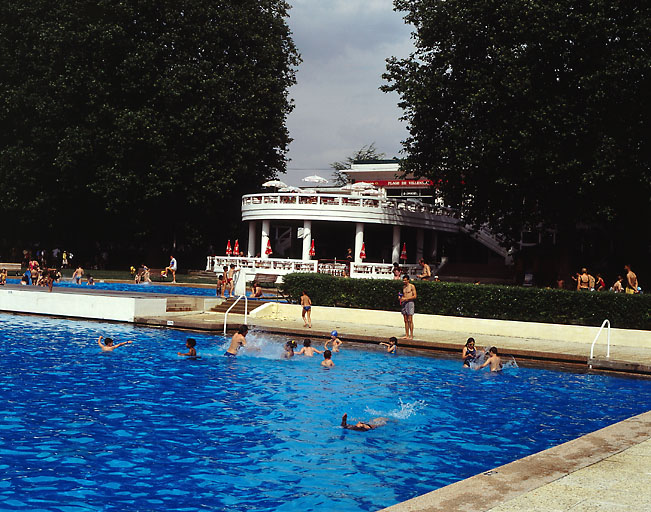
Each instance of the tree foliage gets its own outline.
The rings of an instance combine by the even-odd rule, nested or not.
[[[213,238],[226,221],[239,219],[239,197],[285,169],[289,136],[284,122],[292,107],[287,90],[295,81],[295,69],[300,60],[285,20],[290,5],[281,0],[156,0],[142,0],[134,2],[65,0],[53,3],[40,0],[1,3],[0,10],[0,122],[0,216],[12,219],[13,234],[30,232],[33,239],[70,243],[74,231],[116,243],[126,243],[135,237],[148,242],[181,242],[197,244]]]
[[[374,142],[364,146],[352,155],[348,157],[343,161],[339,161],[331,163],[330,166],[334,169],[335,183],[336,186],[345,186],[349,181],[344,171],[350,169],[353,163],[357,161],[370,160],[379,160],[385,158],[385,153],[378,152]]]
[[[406,59],[389,58],[384,90],[398,92],[410,135],[404,143],[407,155],[405,169],[439,182],[447,203],[463,207],[466,218],[477,225],[486,222],[512,240],[519,240],[521,229],[553,228],[571,244],[577,226],[601,226],[614,243],[648,254],[649,224],[640,228],[638,220],[650,218],[651,178],[648,136],[651,101],[651,9],[647,3],[634,2],[535,0],[475,1],[395,0],[395,10],[405,11],[405,20],[415,27],[415,52]]]

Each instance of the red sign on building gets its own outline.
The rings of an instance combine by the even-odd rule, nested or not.
[[[409,179],[395,180],[365,180],[366,182],[371,183],[377,187],[384,188],[425,188],[433,186],[433,181],[428,179],[415,180]]]

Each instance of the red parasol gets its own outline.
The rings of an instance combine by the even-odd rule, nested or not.
[[[235,241],[233,252],[234,257],[235,256],[239,256],[239,242],[237,238]]]
[[[366,259],[365,243],[363,241],[360,253],[360,259],[364,260],[365,259]]]
[[[315,252],[314,239],[312,239],[311,242],[311,246],[309,252],[309,256],[314,257],[316,253]]]
[[[400,259],[403,260],[407,260],[407,256],[406,243],[403,243],[402,252],[401,250]]]
[[[271,246],[270,240],[268,238],[267,244],[266,251],[265,249],[265,254],[270,255],[273,253]]]
[[[227,243],[226,252],[226,256],[231,256],[232,252],[230,238]]]

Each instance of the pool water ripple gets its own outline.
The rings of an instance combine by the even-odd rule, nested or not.
[[[650,381],[534,369],[516,368],[497,375],[461,369],[459,361],[407,355],[389,356],[379,350],[346,346],[342,352],[334,355],[335,369],[322,370],[319,358],[280,359],[282,341],[256,332],[249,338],[254,349],[231,360],[223,357],[226,339],[197,332],[198,361],[177,357],[189,333],[114,324],[0,314],[0,404],[0,499],[4,510],[263,510],[372,510],[387,506],[576,437],[645,410],[651,398]],[[339,424],[345,411],[350,420],[387,416],[388,425],[366,433],[342,430]],[[110,335],[118,342],[133,339],[134,343],[110,353],[101,353],[96,341],[99,334]]]

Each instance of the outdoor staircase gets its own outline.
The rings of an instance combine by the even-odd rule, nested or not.
[[[235,299],[225,299],[222,303],[215,306],[211,308],[211,312],[224,313],[232,306]],[[236,314],[245,315],[245,302],[243,298],[230,310],[229,314]],[[254,309],[265,303],[269,301],[254,300],[256,301],[249,301],[248,305],[248,309],[249,313]]]
[[[189,296],[187,297],[179,296],[167,297],[166,312],[185,312],[198,311],[203,308],[203,297],[199,298]]]

